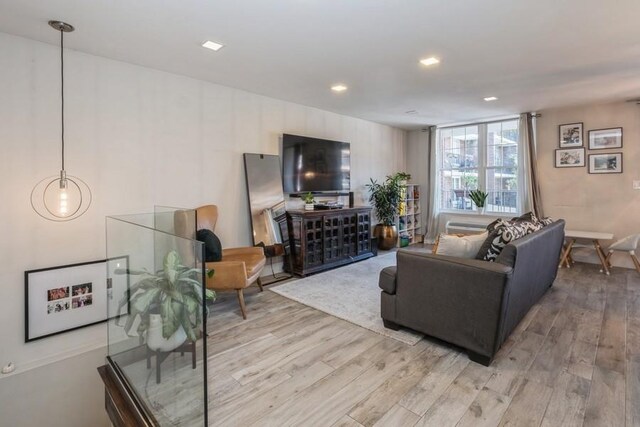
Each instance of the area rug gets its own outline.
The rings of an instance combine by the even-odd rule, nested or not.
[[[268,289],[285,297],[383,335],[411,345],[415,344],[422,338],[421,334],[408,330],[393,331],[385,328],[380,315],[380,290],[378,286],[378,279],[380,271],[385,267],[395,265],[396,261],[396,253],[389,253],[329,271],[296,280],[277,286]]]

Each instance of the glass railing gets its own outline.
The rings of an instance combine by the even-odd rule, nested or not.
[[[207,426],[206,338],[206,291],[203,285],[205,272],[202,262],[203,243],[185,237],[186,231],[176,235],[176,218],[180,218],[180,227],[195,227],[195,212],[168,208],[156,208],[154,213],[149,214],[106,217],[106,233],[108,268],[108,361],[122,381],[127,385],[142,410],[160,426]]]

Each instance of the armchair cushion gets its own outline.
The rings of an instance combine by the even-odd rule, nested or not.
[[[197,240],[204,243],[205,249],[205,262],[216,262],[222,260],[222,248],[221,243],[219,239],[211,230],[205,229],[197,230],[196,237]]]
[[[222,250],[222,261],[243,261],[245,264],[247,277],[251,277],[261,272],[266,263],[266,259],[263,248],[257,247],[242,247],[240,248],[230,248]]]

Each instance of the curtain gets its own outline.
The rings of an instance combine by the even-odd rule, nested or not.
[[[524,113],[520,115],[519,126],[519,146],[520,158],[519,177],[523,183],[523,191],[520,195],[520,204],[522,212],[532,212],[541,219],[544,215],[539,184],[539,177],[537,169],[536,138],[535,119],[537,114],[531,113]]]
[[[439,223],[439,209],[438,202],[440,193],[437,166],[437,135],[438,133],[436,125],[429,128],[429,161],[428,165],[429,179],[428,195],[427,218],[427,228],[425,238],[425,243],[434,243],[438,235]]]

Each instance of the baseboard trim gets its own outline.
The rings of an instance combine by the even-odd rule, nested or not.
[[[14,376],[58,362],[71,358],[79,356],[89,352],[104,349],[106,356],[107,346],[105,342],[95,342],[93,343],[78,347],[62,352],[50,355],[44,358],[35,360],[24,364],[14,362],[16,369],[12,372],[8,374],[0,374],[0,382],[4,379]]]

